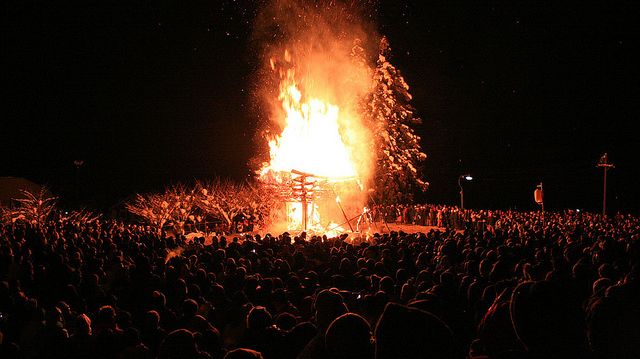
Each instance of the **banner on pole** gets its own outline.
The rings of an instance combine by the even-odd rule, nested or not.
[[[541,205],[543,202],[543,190],[540,188],[536,188],[536,189],[534,192],[534,199],[537,204]]]

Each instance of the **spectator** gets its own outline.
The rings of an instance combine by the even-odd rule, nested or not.
[[[0,339],[3,358],[13,356],[29,358],[46,357],[106,358],[143,357],[220,358],[226,355],[272,358],[393,357],[483,357],[547,357],[640,358],[638,269],[640,264],[640,218],[630,215],[603,216],[581,212],[536,212],[460,210],[454,207],[422,205],[374,206],[371,212],[375,220],[398,220],[407,224],[441,224],[442,229],[430,228],[424,233],[395,232],[376,234],[363,241],[306,234],[233,237],[215,236],[206,242],[165,235],[147,227],[110,220],[86,222],[57,218],[38,226],[22,222],[0,224]],[[369,340],[374,327],[375,345]]]
[[[396,304],[390,303],[386,307],[376,326],[375,333],[376,346],[375,351],[375,359],[405,359],[422,357],[427,358],[455,358],[460,357],[455,348],[452,332],[439,318],[425,311]]]
[[[327,355],[331,358],[344,359],[350,358],[357,359],[373,359],[374,350],[370,326],[364,318],[356,314],[350,313],[342,315],[334,320],[330,325],[325,334],[325,343]]]

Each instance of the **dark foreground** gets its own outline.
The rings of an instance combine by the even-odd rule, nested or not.
[[[164,237],[142,227],[106,221],[85,224],[59,220],[40,229],[18,224],[0,226],[0,357],[43,358],[401,358],[640,358],[640,294],[638,283],[640,248],[640,223],[637,217],[619,216],[605,220],[598,216],[577,213],[547,214],[544,223],[537,213],[504,212],[492,225],[465,230],[408,234],[395,232],[376,236],[367,243],[352,245],[349,240],[287,237],[214,238],[211,245]]]

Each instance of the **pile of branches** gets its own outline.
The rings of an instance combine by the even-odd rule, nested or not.
[[[134,199],[125,205],[126,209],[146,224],[154,228],[159,232],[167,228],[172,228],[174,232],[182,234],[188,225],[195,227],[208,219],[216,219],[226,224],[227,229],[231,227],[233,222],[239,215],[252,218],[255,224],[262,225],[268,222],[278,197],[274,192],[267,187],[248,183],[241,184],[226,180],[217,179],[210,181],[197,181],[194,186],[178,185],[168,187],[160,193],[137,194]]]
[[[27,190],[20,190],[22,197],[13,199],[15,205],[11,207],[3,207],[1,215],[3,222],[8,223],[23,222],[40,227],[46,224],[48,220],[52,217],[56,209],[58,197],[50,196],[46,187],[41,187],[38,192],[31,192]]]
[[[101,218],[101,215],[85,209],[74,210],[70,211],[63,211],[58,205],[58,197],[50,195],[47,187],[42,187],[37,192],[33,192],[26,190],[20,190],[21,198],[13,198],[13,204],[9,207],[0,207],[0,221],[4,223],[24,223],[35,227],[42,228],[48,224],[55,220],[61,220],[86,224],[94,222]]]

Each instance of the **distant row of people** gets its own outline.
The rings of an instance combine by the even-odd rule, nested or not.
[[[472,225],[491,226],[495,223],[496,215],[495,211],[483,211],[462,210],[458,207],[442,205],[418,204],[399,204],[397,205],[378,205],[373,207],[372,211],[374,220],[380,222],[408,224],[424,226],[433,226],[445,228],[464,229]]]

